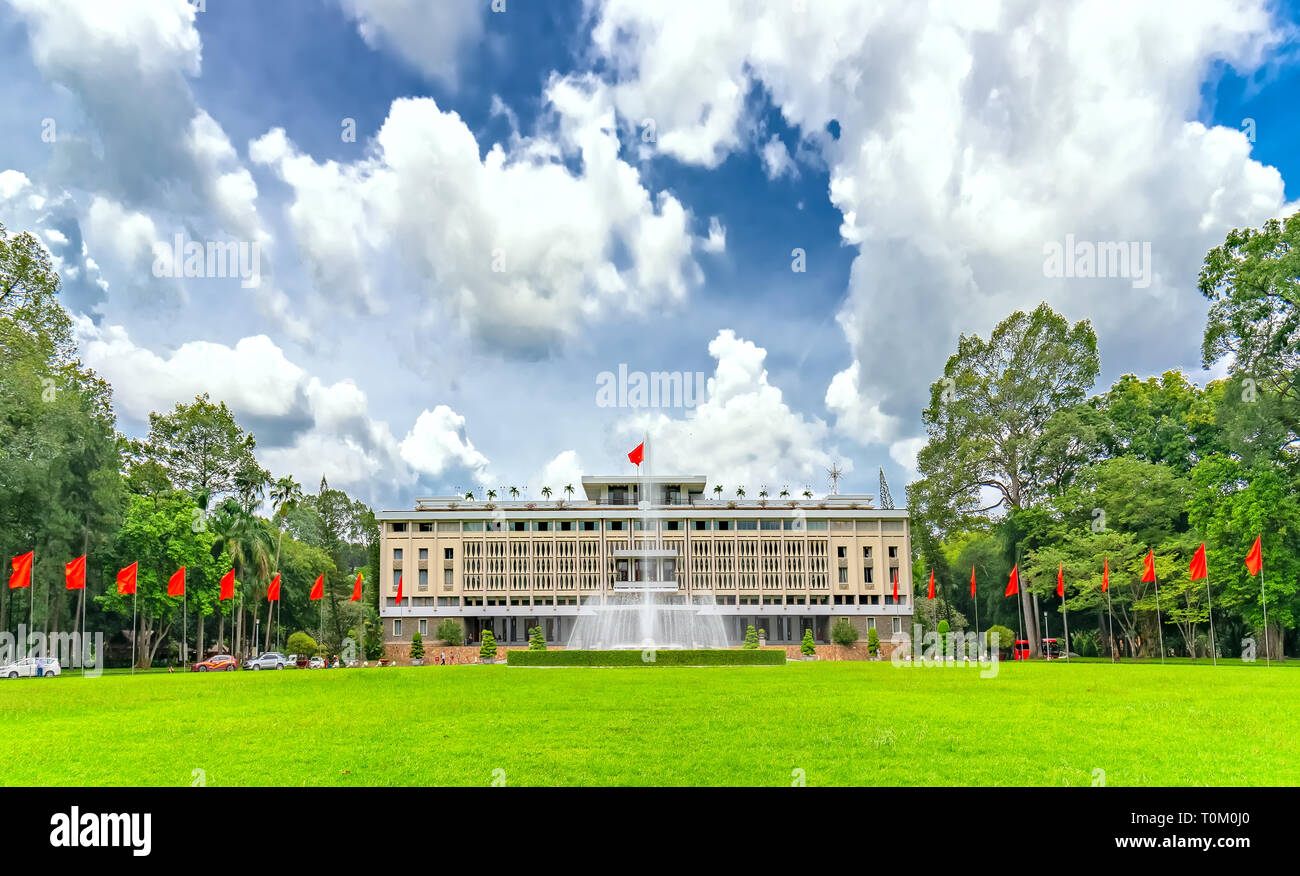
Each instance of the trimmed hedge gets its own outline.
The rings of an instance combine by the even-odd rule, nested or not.
[[[750,665],[782,665],[786,663],[785,649],[736,650],[725,649],[694,650],[661,650],[654,652],[654,661],[643,660],[641,650],[570,650],[536,651],[514,650],[507,652],[507,664],[513,666],[592,666],[613,667],[636,666],[727,666]]]

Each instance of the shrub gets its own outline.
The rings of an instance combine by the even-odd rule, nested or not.
[[[424,648],[421,634],[417,630],[413,635],[409,655],[412,660],[418,660],[424,658]]]
[[[446,645],[454,647],[463,645],[465,640],[464,631],[460,623],[451,618],[445,618],[439,625],[436,630],[436,635],[438,639],[446,643]]]
[[[937,630],[940,642],[940,653],[945,656],[948,654],[948,635],[951,628],[948,621],[945,619],[939,621],[937,625]]]
[[[311,656],[319,653],[319,646],[315,639],[305,632],[299,631],[290,635],[287,642],[287,648],[289,653],[297,655],[304,655]]]
[[[1011,652],[1015,639],[1015,633],[1006,626],[994,624],[984,634],[984,645],[991,650],[992,637],[996,634],[998,638],[998,650],[1002,656]]]
[[[879,635],[876,628],[872,627],[868,630],[867,645],[868,653],[872,656],[878,656],[880,649]]]
[[[547,650],[547,645],[543,630],[541,626],[535,626],[529,630],[529,650],[534,651],[543,651]]]
[[[815,643],[811,628],[805,630],[800,648],[801,654],[805,656],[814,656],[816,652]]]
[[[759,648],[759,642],[757,632],[753,625],[748,625],[742,646],[746,650],[754,650]]]
[[[848,618],[842,617],[836,621],[831,630],[831,639],[834,644],[847,647],[851,646],[857,642],[859,637],[859,633]]]
[[[493,633],[490,629],[484,629],[482,636],[482,640],[479,653],[481,660],[489,660],[494,659],[497,652],[497,645]]]
[[[516,650],[507,652],[507,664],[511,666],[575,666],[642,667],[767,665],[782,665],[786,663],[785,652],[781,649],[746,650],[742,649],[665,650],[655,651],[651,660],[642,650],[570,650],[528,651]]]

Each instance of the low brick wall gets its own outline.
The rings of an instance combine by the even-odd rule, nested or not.
[[[858,642],[851,646],[843,646],[828,644],[816,646],[816,656],[818,660],[844,661],[865,661],[874,659],[868,654],[866,642]],[[785,645],[787,660],[798,660],[803,658],[799,645]],[[893,649],[897,646],[889,642],[880,642],[880,660],[889,660]]]

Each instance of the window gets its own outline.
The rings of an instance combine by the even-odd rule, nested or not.
[[[867,626],[868,630],[876,629],[876,618],[872,617],[867,617]]]
[[[679,531],[682,527],[682,521],[676,520],[668,520],[664,522],[664,529],[667,531]]]
[[[737,529],[746,531],[757,530],[757,520],[741,520],[737,522]]]
[[[901,633],[901,618],[895,616],[892,620],[892,632],[896,634]]]
[[[434,532],[434,525],[430,522],[422,522],[418,524],[418,532],[425,533]]]
[[[836,548],[838,558],[845,558],[847,550],[846,546],[841,545]]]
[[[839,575],[838,578],[839,583],[847,583],[847,567],[839,567],[838,571]]]
[[[396,533],[403,533],[407,531],[407,522],[394,522],[390,524],[390,531]]]
[[[418,591],[427,591],[429,584],[428,569],[420,569],[418,573]]]
[[[727,531],[732,529],[732,521],[728,520],[718,520],[716,523],[716,529],[720,531]]]
[[[828,524],[827,520],[807,520],[807,529],[810,531],[826,531],[828,528]]]
[[[707,520],[695,520],[693,528],[697,531],[708,531],[711,527],[711,521]]]
[[[765,531],[780,530],[782,521],[778,519],[764,519],[760,521],[760,529]]]
[[[419,560],[428,560],[428,548],[419,548]]]
[[[534,531],[550,531],[551,523],[550,521],[536,521],[534,525]]]
[[[444,569],[443,583],[445,589],[452,589],[453,585],[453,569]]]
[[[399,548],[395,548],[393,554],[393,559],[396,561],[401,561],[403,558],[403,549]]]
[[[887,549],[888,552],[887,555],[889,559],[896,559],[898,555],[897,552],[898,549],[897,546],[889,546]]]
[[[623,531],[625,528],[624,524],[625,522],[621,520],[610,520],[606,522],[606,529],[610,531]]]
[[[454,549],[449,547],[444,549],[444,560],[454,560]]]
[[[393,578],[392,582],[394,588],[397,588],[402,579],[401,570],[394,569],[393,572]]]
[[[863,556],[864,560],[870,560],[872,557],[872,548],[868,546],[863,548]]]
[[[590,532],[591,531],[597,531],[597,521],[581,521],[581,530]]]
[[[421,636],[424,637],[428,635],[427,626],[427,619],[419,619],[419,631]]]
[[[873,583],[873,567],[867,566],[864,570],[864,583],[869,584]]]
[[[395,638],[400,638],[402,635],[402,619],[394,619],[393,624],[393,634]]]
[[[558,527],[559,531],[573,531],[573,521],[569,521],[558,521]]]
[[[512,521],[510,525],[511,531],[528,531],[529,525],[527,521]]]
[[[484,521],[465,521],[463,525],[465,532],[480,532],[484,531]]]

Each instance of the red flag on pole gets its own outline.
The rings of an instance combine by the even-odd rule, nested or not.
[[[935,576],[933,568],[930,573],[928,589],[928,599],[933,600],[935,597]]]
[[[317,600],[323,598],[323,574],[317,577],[317,579],[310,592],[309,597],[310,600]]]
[[[399,574],[399,579],[397,587],[396,600],[395,599],[396,604],[400,605],[403,598],[403,579],[401,574]]]
[[[1009,596],[1018,594],[1018,588],[1019,584],[1018,577],[1018,564],[1016,564],[1010,574],[1009,582],[1005,592],[1004,596]]]
[[[11,563],[12,570],[9,582],[9,589],[19,589],[31,586],[31,575],[34,558],[34,550],[12,558]]]
[[[72,561],[65,566],[66,589],[71,590],[85,589],[86,563],[87,557],[84,555]]]
[[[362,573],[359,572],[356,579],[354,586],[353,594],[350,601],[356,602],[357,601],[361,601],[362,597]]]
[[[1256,541],[1245,559],[1245,564],[1252,576],[1259,574],[1262,568],[1262,536],[1257,536]]]
[[[1154,566],[1154,556],[1153,551],[1149,550],[1149,553],[1145,561],[1144,571],[1140,581],[1145,582],[1155,582],[1156,576]]]
[[[170,577],[168,585],[168,596],[176,596],[185,594],[185,589],[186,567],[182,566]]]
[[[279,601],[280,597],[281,576],[277,573],[273,578],[268,588],[267,597],[268,601]]]
[[[898,569],[893,569],[893,600],[896,605],[898,601]]]
[[[138,566],[138,561],[126,567],[118,572],[116,577],[117,587],[117,591],[119,595],[130,595],[136,593]]]
[[[1058,572],[1057,596],[1064,599],[1064,586],[1063,563],[1059,565]]]
[[[222,578],[220,582],[219,601],[223,601],[234,597],[234,586],[235,580],[233,567]]]
[[[976,597],[976,579],[975,568],[973,565],[972,568],[970,582],[970,593],[972,598]]]
[[[628,453],[629,461],[638,466],[643,462],[644,456],[644,441]]]
[[[1104,564],[1102,582],[1102,591],[1104,592],[1108,591],[1109,585],[1109,579],[1108,556],[1104,560]]]
[[[1190,564],[1190,580],[1196,580],[1208,577],[1206,552],[1206,548],[1203,541],[1200,546],[1194,554]]]

